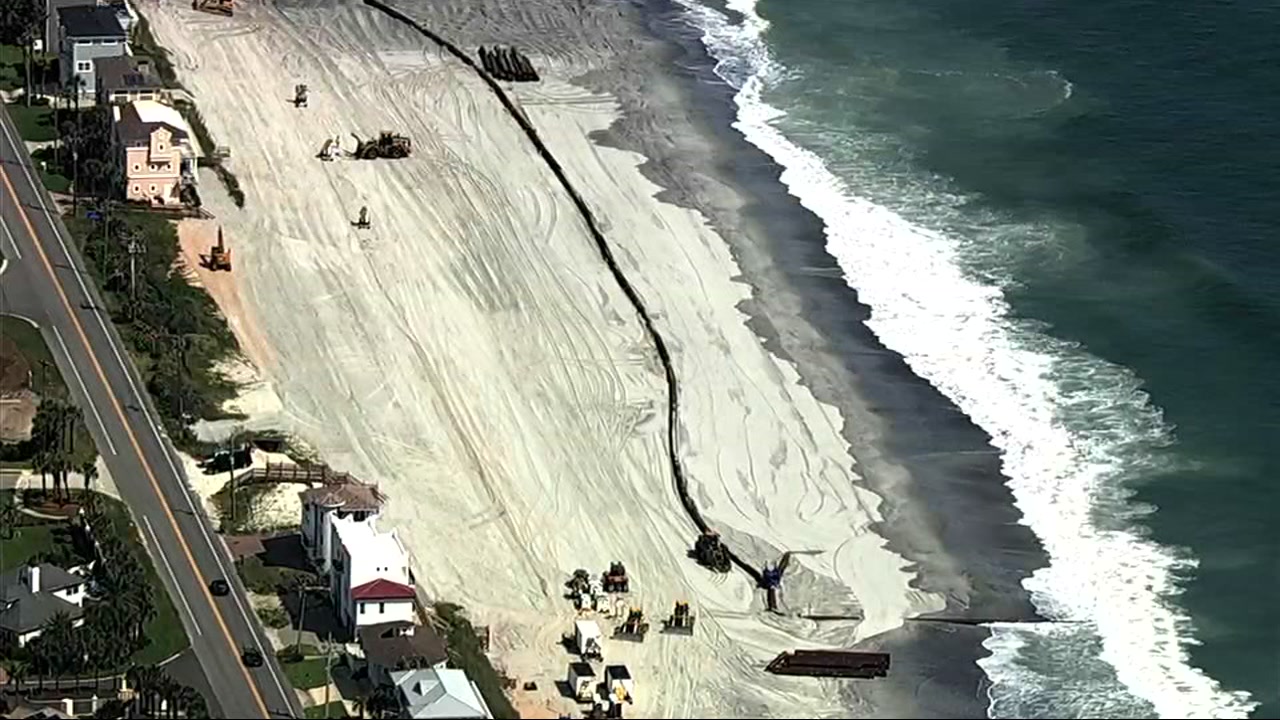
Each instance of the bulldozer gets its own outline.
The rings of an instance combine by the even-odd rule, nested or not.
[[[217,243],[211,247],[210,252],[206,259],[207,267],[212,271],[224,270],[230,272],[232,269],[232,255],[230,250],[225,247],[222,230],[219,226],[217,239]]]
[[[677,601],[671,616],[663,622],[663,633],[692,635],[695,621],[695,616],[691,613],[688,601]]]
[[[232,17],[234,10],[234,0],[193,0],[192,5],[193,9],[195,10]]]
[[[643,610],[639,608],[632,607],[623,623],[616,627],[614,634],[615,639],[627,640],[638,642],[643,642],[649,630],[650,624],[645,620]]]
[[[603,588],[605,592],[610,592],[625,593],[629,592],[629,579],[624,564],[620,561],[612,562],[608,571],[603,575]]]
[[[728,573],[731,567],[731,561],[728,550],[722,543],[718,533],[708,530],[700,535],[690,555],[701,565],[721,573]]]
[[[359,159],[376,159],[380,158],[397,159],[408,157],[411,152],[411,142],[408,137],[396,134],[385,130],[375,139],[363,140],[357,135],[353,134],[357,142],[357,147],[353,155]]]

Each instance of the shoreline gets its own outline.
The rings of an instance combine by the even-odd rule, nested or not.
[[[666,45],[659,64],[688,114],[680,117],[709,146],[701,159],[689,148],[662,151],[635,141],[642,133],[617,131],[617,125],[640,122],[642,102],[622,103],[620,122],[592,139],[601,145],[639,153],[649,159],[639,170],[662,189],[661,201],[701,212],[726,242],[753,296],[740,306],[769,351],[796,366],[803,383],[820,402],[838,408],[863,481],[890,505],[879,531],[892,549],[918,565],[921,589],[944,593],[948,608],[934,616],[996,618],[1012,622],[1041,620],[1020,582],[1049,561],[1046,553],[1016,507],[991,438],[930,384],[910,371],[901,355],[885,347],[864,323],[870,313],[825,248],[825,227],[778,179],[784,169],[731,125],[737,121],[736,90],[714,72],[716,63],[675,0],[642,0],[639,22],[647,34]],[[904,668],[899,657],[905,653],[913,677],[945,688],[945,701],[918,705],[921,716],[987,716],[989,681],[976,661],[990,654],[981,644],[991,634],[985,628],[909,623],[874,639],[873,645],[895,652],[895,676]],[[858,688],[864,700],[894,708],[921,701],[915,694],[895,692],[904,683],[879,683]],[[589,73],[574,82],[592,90],[626,98],[617,83],[603,82]],[[948,516],[983,519],[978,527],[956,528]],[[953,662],[936,664],[931,657],[943,648]],[[719,183],[723,193],[707,192]],[[651,90],[652,84],[631,84]]]
[[[853,687],[840,685],[748,680],[755,688],[737,687],[732,676],[747,670],[743,660],[781,646],[794,646],[796,642],[846,645],[864,632],[886,627],[891,615],[901,612],[904,600],[918,609],[907,611],[908,615],[923,608],[926,593],[919,590],[941,590],[953,610],[963,600],[975,614],[997,614],[970,601],[974,596],[985,602],[998,600],[1000,584],[980,588],[979,593],[953,583],[965,566],[931,574],[933,567],[945,569],[951,559],[940,552],[941,543],[927,524],[912,535],[913,526],[933,519],[914,513],[913,497],[894,497],[881,491],[877,484],[890,490],[909,483],[901,474],[875,477],[878,462],[888,467],[884,451],[875,441],[880,420],[861,397],[843,398],[855,410],[850,412],[818,393],[823,384],[833,396],[859,386],[844,363],[823,366],[822,360],[831,361],[837,349],[825,349],[826,354],[811,362],[809,374],[796,377],[796,370],[805,371],[805,345],[817,342],[817,348],[826,343],[800,318],[804,305],[801,295],[789,293],[785,277],[764,272],[774,261],[769,248],[758,247],[750,239],[771,223],[781,226],[790,221],[802,223],[806,213],[775,180],[776,194],[761,191],[762,200],[735,191],[728,184],[721,191],[710,191],[707,177],[690,175],[706,193],[698,197],[724,201],[726,206],[703,212],[703,216],[723,220],[747,204],[741,225],[718,233],[726,240],[723,244],[708,237],[713,234],[695,224],[680,210],[680,197],[660,188],[671,186],[658,181],[656,187],[630,176],[640,164],[641,169],[682,158],[693,157],[693,165],[703,156],[695,153],[691,156],[646,147],[645,149],[626,148],[640,159],[633,161],[630,157],[620,160],[610,153],[587,149],[627,139],[615,136],[614,129],[636,120],[637,114],[627,115],[628,91],[646,87],[643,83],[627,83],[634,78],[614,68],[615,90],[607,95],[622,107],[620,120],[617,111],[604,115],[600,97],[576,97],[559,80],[545,85],[545,97],[532,92],[525,112],[555,124],[557,121],[569,120],[550,143],[559,158],[563,152],[575,184],[582,184],[588,205],[605,202],[606,235],[635,240],[654,232],[655,225],[637,223],[627,198],[651,192],[639,205],[662,215],[643,219],[654,224],[669,236],[661,242],[670,243],[674,240],[702,241],[700,263],[681,269],[693,273],[693,278],[713,284],[707,295],[708,307],[701,310],[689,307],[679,287],[663,276],[662,253],[643,245],[625,245],[620,250],[628,267],[628,278],[645,286],[644,297],[658,306],[655,314],[671,332],[680,331],[674,341],[686,371],[701,372],[683,383],[693,383],[701,393],[702,413],[766,408],[765,414],[785,407],[794,416],[775,428],[767,416],[762,427],[758,418],[738,429],[736,438],[718,436],[704,427],[715,416],[693,412],[692,418],[683,417],[675,433],[680,439],[679,451],[687,461],[701,469],[700,486],[694,489],[704,509],[710,496],[722,501],[719,508],[712,499],[713,515],[736,510],[739,524],[758,530],[760,539],[747,539],[752,561],[770,561],[782,546],[812,537],[812,532],[835,531],[828,537],[832,543],[852,532],[853,552],[842,561],[839,552],[832,553],[832,560],[823,559],[818,577],[811,572],[795,570],[788,583],[799,597],[808,592],[820,601],[839,596],[821,583],[838,576],[844,584],[834,592],[844,591],[856,580],[856,597],[867,602],[878,615],[855,633],[840,629],[778,627],[776,623],[760,623],[757,593],[746,588],[740,577],[716,587],[708,584],[706,573],[688,563],[682,553],[671,553],[692,537],[686,538],[682,522],[675,521],[669,475],[651,465],[654,447],[653,401],[657,398],[645,373],[651,362],[650,353],[637,349],[635,333],[626,320],[609,314],[616,303],[600,272],[579,265],[583,258],[574,244],[578,242],[564,223],[556,223],[557,213],[569,218],[556,204],[534,194],[532,199],[539,213],[532,220],[511,215],[499,229],[472,228],[470,233],[459,234],[439,219],[449,220],[449,206],[438,204],[451,198],[437,193],[437,207],[443,207],[432,225],[413,207],[392,218],[392,207],[374,207],[382,228],[393,222],[396,243],[381,241],[379,234],[368,240],[325,229],[325,226],[300,220],[321,210],[308,208],[312,203],[326,202],[328,187],[319,186],[315,198],[291,197],[270,173],[273,158],[277,165],[307,153],[314,127],[295,134],[298,140],[287,135],[266,148],[274,155],[264,160],[254,155],[255,140],[244,135],[245,130],[236,126],[230,97],[223,97],[221,105],[217,85],[206,85],[213,98],[210,122],[223,124],[221,131],[239,139],[237,157],[244,157],[246,189],[268,201],[254,203],[259,208],[284,206],[283,210],[265,210],[227,216],[233,238],[241,238],[243,253],[237,249],[243,267],[244,298],[251,311],[255,306],[262,312],[262,330],[274,351],[275,367],[268,373],[272,381],[278,382],[292,429],[319,441],[317,444],[325,456],[374,480],[384,479],[392,495],[399,499],[389,520],[393,524],[410,522],[429,533],[413,542],[421,550],[433,545],[421,538],[466,529],[473,533],[475,556],[470,563],[452,563],[446,554],[414,557],[415,566],[428,584],[428,591],[452,593],[465,603],[487,605],[487,617],[507,626],[515,646],[505,655],[512,662],[525,664],[517,673],[541,672],[539,664],[550,659],[533,656],[545,644],[550,645],[551,629],[558,630],[562,611],[546,590],[554,576],[583,561],[594,564],[618,542],[610,539],[623,528],[615,515],[582,521],[582,527],[557,528],[554,534],[537,528],[536,519],[547,510],[543,504],[551,499],[545,492],[551,477],[580,477],[564,490],[570,496],[594,491],[595,484],[607,487],[611,478],[631,485],[616,486],[612,494],[578,496],[566,510],[579,504],[600,508],[599,498],[620,498],[639,504],[624,507],[640,508],[644,523],[632,528],[633,542],[628,552],[637,555],[638,574],[653,588],[654,599],[667,604],[674,593],[694,592],[704,613],[711,613],[713,635],[689,646],[689,657],[651,680],[657,687],[670,686],[683,670],[688,670],[705,660],[699,651],[714,651],[722,660],[702,688],[681,688],[683,696],[661,698],[662,706],[672,712],[688,713],[692,707],[730,707],[761,714],[784,697],[775,688],[785,687],[795,708],[803,697],[811,703],[825,703]],[[561,347],[581,354],[568,367],[564,356],[545,362],[536,372],[557,367],[560,374],[540,380],[538,375],[520,374],[519,384],[499,385],[506,394],[483,408],[486,397],[473,393],[469,401],[476,410],[468,410],[458,399],[467,396],[467,389],[508,382],[509,368],[501,363],[531,349],[551,357],[553,344],[531,345],[534,341],[551,343],[558,335],[543,339],[536,335],[517,341],[513,337],[493,346],[503,350],[486,357],[483,350],[495,341],[484,333],[485,327],[501,331],[524,315],[542,322],[542,316],[560,312],[557,287],[549,296],[544,278],[521,273],[507,258],[507,234],[527,245],[534,233],[546,233],[534,246],[551,256],[551,268],[575,268],[574,283],[601,295],[605,323],[613,328],[597,341],[600,350],[592,349],[586,343],[566,342]],[[473,83],[451,75],[454,71],[430,59],[431,52],[402,50],[405,41],[394,32],[371,36],[367,25],[350,37],[338,35],[341,44],[333,52],[347,51],[368,42],[363,58],[375,57],[369,69],[386,71],[385,63],[412,71],[398,77],[423,78],[459,94],[437,101],[436,107],[410,121],[411,114],[402,114],[396,122],[435,123],[449,129],[451,107],[459,107],[458,126],[466,134],[450,136],[450,154],[459,153],[449,171],[483,172],[494,156],[514,160],[515,144],[504,157],[500,149],[475,145],[471,132],[499,127],[493,119],[482,114],[491,110],[474,94]],[[850,700],[863,714],[903,714],[903,708],[918,707],[913,687],[926,680],[937,686],[942,675],[942,685],[957,688],[956,696],[962,697],[965,690],[974,706],[973,679],[952,667],[964,651],[947,651],[947,661],[937,670],[929,648],[914,640],[934,632],[912,624],[876,638],[872,644],[892,645],[895,653],[895,677],[888,681],[857,687],[858,696]],[[540,413],[542,430],[521,417],[519,388],[532,380],[556,392],[548,383],[573,381],[570,374],[609,365],[635,374],[624,377],[619,391],[610,389],[596,401],[597,405],[582,406],[582,398],[568,404],[605,421],[604,425],[587,429],[581,440],[567,442],[569,436],[554,436],[546,433],[570,422],[561,418],[559,406],[567,398],[539,396],[534,411]],[[180,42],[177,44],[183,71],[194,73],[198,83],[216,77],[217,69],[228,57],[246,57],[253,62],[258,42],[252,35],[220,34],[200,41],[203,54],[198,61],[188,32],[174,25],[172,17],[164,23]],[[726,463],[722,474],[715,465],[708,465],[707,454],[725,453],[724,462],[750,463],[749,433],[765,438],[795,431],[810,433],[819,429],[822,437],[795,444],[800,460],[787,461],[784,467],[762,468],[762,478],[733,478],[734,467]],[[363,345],[343,336],[333,321],[319,322],[320,318],[286,317],[273,310],[271,300],[283,293],[283,297],[304,298],[308,292],[323,303],[316,308],[327,317],[368,322],[383,307],[419,324],[407,333],[408,327],[363,327]],[[505,558],[500,564],[511,565],[504,581],[490,589],[501,589],[499,593],[477,594],[483,584],[498,578],[485,570],[484,579],[464,571],[466,565],[483,562],[485,552],[496,552],[512,543],[526,544],[526,563],[511,564],[519,558],[494,554],[493,558]],[[732,138],[719,137],[715,132],[690,132],[691,125],[658,140],[678,136],[683,141],[703,144],[703,154],[712,154],[711,162],[735,162],[753,156],[733,151]],[[325,80],[335,87],[331,97],[356,97],[350,82],[356,78],[349,69],[346,73],[321,73],[314,86],[317,107],[300,116],[304,124],[323,121]],[[254,23],[254,32],[265,30],[264,37],[287,33],[299,18],[286,16],[306,12],[298,8],[254,9],[246,14]],[[600,435],[599,441],[607,441],[612,453],[627,449],[638,454],[631,460],[613,457],[609,464],[631,461],[630,467],[593,466],[589,455],[605,447],[593,445],[595,436],[623,417],[626,434],[615,439]],[[751,390],[761,396],[730,405],[716,393],[726,389],[707,386],[713,368],[732,368],[741,377],[727,378],[730,398],[733,395],[733,382],[757,384]],[[690,110],[714,118],[714,106],[701,107],[688,100],[698,94],[698,86],[693,82],[680,93],[664,94],[651,107],[682,116]],[[367,183],[377,166],[343,164],[321,167],[334,191],[350,195],[351,182],[363,177]],[[766,506],[759,503],[780,500],[779,507],[817,495],[820,510],[810,522],[799,525],[780,512],[776,525]],[[528,447],[522,449],[529,459],[537,457],[539,464],[531,465],[524,458],[510,457],[506,448],[480,447],[483,456],[468,444],[472,432],[492,437],[525,436]],[[376,171],[393,182],[431,194],[423,176],[413,172],[416,162]],[[624,41],[647,52],[673,52],[679,46],[649,35],[624,33]],[[477,199],[495,209],[490,215],[499,215],[505,186],[489,185],[482,197],[467,199],[473,204]],[[777,254],[788,268],[805,261],[803,277],[813,278],[817,260],[802,253],[788,257],[784,251]],[[458,337],[475,345],[467,368],[448,359],[463,349],[440,339]],[[754,148],[763,161],[750,160],[753,174],[747,179],[768,187],[771,162]],[[921,581],[905,579],[901,568],[891,569],[889,559],[915,561],[924,575]],[[851,524],[839,528],[840,514],[822,510],[821,500],[852,507]],[[414,123],[415,143],[425,135],[429,163],[432,151],[440,147],[437,137],[432,145],[432,128]],[[444,493],[444,487],[407,483],[421,477],[456,480],[453,496]],[[336,391],[353,402],[365,399],[357,414],[344,413],[340,404],[327,401]],[[667,61],[643,66],[660,68],[649,79],[661,81],[663,91],[678,90],[666,75]],[[470,311],[462,302],[476,303],[477,316],[462,316],[440,325],[440,318],[448,318],[451,302],[456,310]],[[549,76],[576,75],[577,61],[554,66],[554,57],[547,61],[556,69],[547,71]],[[459,289],[448,284],[460,269],[469,273],[462,278],[476,284],[461,288],[474,297],[459,296]],[[416,404],[418,414],[410,414],[409,406],[401,404],[400,393],[407,387],[412,396],[426,393]],[[731,278],[719,277],[723,256],[732,264],[735,260],[742,273]],[[473,478],[467,468],[452,457],[461,451],[473,453],[469,464],[480,472]],[[598,117],[614,117],[608,130],[595,130],[585,135],[575,131],[596,126]],[[622,340],[625,357],[593,355]],[[403,347],[406,338],[414,351],[408,358],[401,353],[375,352],[378,348]],[[883,363],[884,349],[865,343],[860,351]],[[380,95],[402,82],[396,76],[378,79]],[[594,185],[584,180],[587,171],[604,171],[606,183]],[[389,395],[392,406],[381,408],[367,405],[370,398]],[[774,695],[769,700],[750,698],[750,691],[763,691],[767,683]],[[867,529],[883,528],[891,543],[886,551],[883,541]],[[436,268],[428,262],[443,250],[452,255]],[[409,292],[429,291],[432,302],[428,307]],[[799,469],[792,463],[822,462],[822,470]],[[629,398],[625,416],[616,417],[618,398]],[[832,408],[840,410],[844,428],[821,427],[823,421],[838,427]],[[800,488],[779,487],[778,479],[804,481]],[[764,234],[780,247],[791,235]],[[508,418],[503,413],[487,417],[479,410],[505,407]],[[609,78],[608,61],[582,63],[585,67],[601,67]],[[912,422],[920,422],[919,407],[905,407]],[[418,384],[425,370],[427,377],[442,376],[430,386]],[[902,592],[899,599],[897,583],[911,583],[918,590]],[[648,677],[648,655],[634,655]],[[579,331],[599,322],[583,314]],[[740,497],[749,504],[753,499],[758,509],[734,507]],[[730,360],[720,357],[713,350],[719,349],[728,356],[730,345],[738,349]],[[348,6],[343,10],[348,20],[362,17]],[[403,241],[417,234],[416,244],[398,250]],[[943,704],[951,715],[959,705],[949,699]],[[810,254],[823,255],[822,248],[801,245]],[[420,488],[428,497],[410,498],[404,491],[416,492]],[[608,22],[610,31],[616,29],[613,17],[600,21],[594,15],[591,21]],[[539,443],[561,446],[547,455]],[[342,216],[328,208],[328,215],[345,226]],[[491,276],[475,275],[474,267],[487,268]],[[1016,609],[1019,603],[1002,598],[1006,609]],[[533,328],[547,335],[565,328]],[[972,633],[954,631],[944,633],[952,639]],[[845,294],[832,296],[846,301],[852,291],[842,285]],[[559,510],[563,491],[555,491],[555,507]],[[469,127],[460,119],[470,112],[474,124]],[[301,227],[309,232],[306,244],[300,244]],[[375,296],[357,284],[381,289]],[[698,321],[714,334],[699,334]],[[774,399],[772,406],[763,398],[766,389]],[[864,486],[877,490],[874,503]],[[412,263],[414,272],[395,274]],[[738,547],[738,537],[727,533],[734,547]],[[697,68],[686,68],[691,78],[696,78]],[[466,253],[486,253],[465,261]],[[846,461],[857,467],[855,473],[843,466]],[[844,445],[832,444],[833,431]],[[405,7],[406,13],[416,18],[421,14]],[[720,111],[731,117],[731,103]],[[348,268],[349,258],[364,258]],[[465,176],[468,187],[479,179]],[[660,539],[654,531],[674,534]],[[248,48],[251,52],[232,52],[232,48]],[[404,450],[416,448],[413,455],[405,457]],[[893,543],[903,543],[908,551],[901,551]],[[688,188],[676,177],[675,187]],[[553,230],[560,243],[550,243]],[[856,464],[848,456],[852,444]],[[535,172],[522,177],[537,181]],[[492,288],[509,294],[488,294]],[[747,482],[741,489],[730,481]],[[809,215],[808,228],[818,221]],[[452,41],[455,39],[447,30],[441,32]],[[488,137],[490,143],[500,139],[495,134]],[[301,65],[293,58],[294,73]],[[979,652],[980,639],[971,644]],[[817,384],[802,378],[818,377]],[[919,682],[906,681],[914,674]],[[204,20],[205,25],[224,22]],[[915,378],[898,379],[908,384]],[[660,19],[661,15],[650,15],[648,19]],[[981,675],[975,663],[972,672]],[[859,321],[853,325],[866,331]],[[895,539],[895,531],[906,539]],[[329,377],[317,374],[318,367]],[[393,295],[386,288],[398,288]],[[749,148],[739,136],[738,143]],[[704,341],[711,347],[699,348]]]

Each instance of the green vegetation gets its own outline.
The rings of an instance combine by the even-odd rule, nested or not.
[[[31,371],[31,390],[42,398],[65,400],[69,397],[68,390],[38,329],[21,319],[0,315],[0,345],[17,352]],[[0,466],[31,467],[40,447],[39,440],[34,437],[24,442],[0,444]],[[70,461],[73,468],[81,468],[97,456],[93,441],[82,418],[77,418],[69,441],[72,448]]]
[[[0,572],[22,566],[29,560],[39,555],[53,552],[55,543],[53,528],[48,525],[28,525],[11,528],[12,537],[0,534]]]
[[[247,589],[255,593],[264,594],[274,594],[283,593],[305,584],[314,584],[316,580],[315,573],[286,567],[266,566],[258,556],[251,556],[236,562],[237,569]]]
[[[95,717],[167,717],[208,718],[209,712],[204,698],[192,688],[179,684],[157,667],[148,665],[131,668],[127,674],[127,682],[135,690],[136,696],[130,701],[140,713],[130,711],[122,707],[112,708],[110,715],[104,715],[101,710]],[[162,714],[160,708],[163,700],[168,700],[167,714]]]
[[[86,505],[85,511],[105,561],[98,564],[99,581],[117,600],[108,604],[114,607],[128,607],[131,602],[153,606],[153,611],[144,614],[145,619],[137,639],[139,646],[132,654],[131,660],[139,665],[153,664],[170,657],[186,648],[188,641],[174,606],[141,542],[139,534],[123,502],[95,493],[96,502]],[[128,565],[141,569],[140,576],[133,570],[112,569],[113,566]],[[106,558],[116,554],[114,561]]]
[[[211,298],[204,291],[189,284],[182,275],[173,271],[179,252],[176,230],[171,221],[148,213],[118,211],[103,219],[68,218],[66,224],[85,252],[86,263],[103,292],[105,305],[125,340],[170,435],[179,448],[188,449],[197,444],[189,426],[191,419],[227,417],[220,405],[234,394],[234,386],[215,372],[213,366],[236,350],[236,341]],[[132,288],[128,247],[133,242],[138,249],[136,287]]]
[[[0,89],[11,91],[22,88],[24,81],[23,53],[18,45],[0,45]]]
[[[57,193],[69,193],[71,186],[71,180],[63,175],[41,169],[39,172],[42,183],[50,192]]]
[[[167,50],[158,44],[150,30],[148,21],[139,13],[137,22],[132,30],[132,37],[129,43],[134,54],[149,57],[158,76],[167,88],[181,88]]]
[[[435,613],[444,626],[448,648],[450,664],[463,670],[476,684],[495,718],[519,718],[505,693],[502,678],[493,667],[484,651],[480,638],[460,606],[442,602],[435,605]]]
[[[219,531],[228,534],[246,534],[277,531],[298,528],[297,523],[277,524],[263,522],[263,514],[258,511],[265,500],[276,493],[281,488],[278,484],[264,483],[253,483],[237,484],[234,497],[235,503],[234,514],[232,510],[231,483],[226,483],[211,499],[221,518]]]
[[[332,701],[327,706],[321,705],[309,707],[304,709],[304,714],[306,718],[345,718],[350,717],[347,712],[345,704],[340,701]],[[326,714],[326,706],[328,711]]]
[[[256,613],[265,626],[279,630],[290,626],[290,619],[286,609],[279,607],[261,607],[256,610]]]
[[[32,142],[45,142],[54,140],[57,136],[57,129],[55,113],[54,109],[46,104],[42,105],[33,104],[29,107],[19,103],[11,103],[6,107],[22,139]]]
[[[321,687],[328,683],[328,674],[326,668],[326,659],[322,657],[300,657],[293,653],[291,649],[287,648],[278,652],[277,656],[281,663],[282,668],[289,681],[295,688],[305,690]]]

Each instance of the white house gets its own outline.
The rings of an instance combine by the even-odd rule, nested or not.
[[[399,671],[391,673],[392,682],[396,688],[403,710],[401,717],[418,718],[492,718],[491,713],[474,682],[469,679],[463,670],[437,668]]]
[[[302,504],[301,515],[301,537],[311,559],[318,567],[322,574],[329,574],[331,567],[333,534],[330,523],[333,518],[345,518],[360,521],[372,518],[377,518],[386,499],[375,486],[364,483],[344,475],[334,475],[334,481],[300,493]]]
[[[330,547],[330,586],[334,601],[341,617],[353,631],[359,626],[398,621],[412,621],[415,615],[414,608],[415,591],[408,563],[408,556],[395,532],[380,532],[374,526],[374,518],[359,519],[330,516],[328,520],[331,532]]]
[[[86,579],[48,563],[28,565],[0,574],[0,634],[16,639],[18,645],[22,647],[41,634],[46,623],[59,614],[67,615],[76,627],[84,624],[83,603],[86,592]]]

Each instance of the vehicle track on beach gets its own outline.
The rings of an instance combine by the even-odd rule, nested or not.
[[[579,212],[605,263],[622,291],[633,307],[653,345],[663,369],[668,395],[667,451],[675,489],[687,514],[701,533],[711,529],[689,494],[687,479],[678,451],[679,417],[679,391],[670,351],[639,294],[622,271],[592,212],[557,160],[542,140],[536,129],[504,89],[465,52],[451,42],[422,25],[404,13],[379,0],[362,0],[365,4],[410,27],[429,39],[477,74],[499,100],[507,113],[517,124],[564,189]],[[762,582],[762,572],[727,548],[731,561],[757,584]]]

